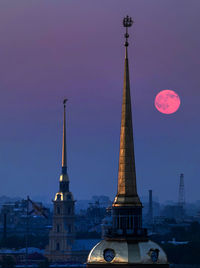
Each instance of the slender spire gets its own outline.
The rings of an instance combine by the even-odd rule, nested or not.
[[[133,23],[132,19],[128,16],[124,18],[123,23],[124,27],[126,27],[125,39],[125,60],[124,73],[123,96],[122,106],[121,123],[120,146],[119,159],[118,182],[118,191],[112,206],[142,206],[139,198],[137,193],[136,176],[135,164],[134,149],[133,135],[132,118],[131,104],[130,85],[129,75],[128,52],[128,29]]]
[[[62,174],[66,174],[67,172],[67,163],[66,148],[66,105],[67,99],[64,99],[63,103],[64,107],[63,123],[63,135],[62,150]]]
[[[69,178],[67,172],[67,155],[66,150],[67,152],[66,143],[66,105],[67,99],[64,99],[63,103],[64,107],[63,124],[63,133],[62,150],[62,170],[59,181],[59,191],[56,195],[55,200],[66,200],[67,196],[66,197],[66,193],[70,194],[72,200],[73,198],[73,197],[71,193],[69,191]]]

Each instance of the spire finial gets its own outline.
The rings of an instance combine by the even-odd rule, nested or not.
[[[69,99],[65,99],[63,100],[64,108],[66,107],[66,103],[68,100]]]
[[[128,14],[123,20],[123,26],[126,27],[126,31],[125,35],[124,35],[126,39],[125,44],[124,42],[125,47],[128,47],[129,44],[128,41],[129,36],[128,31],[128,27],[131,27],[134,22],[130,16],[129,18]]]

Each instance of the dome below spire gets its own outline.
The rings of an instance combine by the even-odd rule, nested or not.
[[[154,242],[150,240],[146,241],[131,242],[125,241],[110,241],[103,240],[94,247],[91,251],[88,257],[87,263],[92,267],[92,263],[96,268],[95,264],[99,264],[99,267],[104,264],[110,265],[109,267],[113,265],[119,265],[128,264],[137,267],[137,263],[139,265],[143,264],[142,268],[143,267],[155,267],[150,265],[155,265],[161,268],[160,264],[164,265],[162,267],[169,267],[169,266],[166,254],[160,246]]]

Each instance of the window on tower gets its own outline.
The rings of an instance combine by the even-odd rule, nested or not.
[[[57,200],[60,201],[61,199],[61,194],[57,194]]]
[[[133,229],[134,228],[133,217],[134,216],[131,216],[131,220],[130,223],[131,221],[130,229]]]
[[[68,232],[71,233],[71,225],[68,225]]]
[[[60,250],[60,244],[58,242],[56,245],[56,250]]]
[[[137,228],[139,227],[139,223],[138,225],[139,221],[138,216],[135,216],[134,219],[134,227]]]
[[[58,223],[56,230],[57,228],[57,232],[60,232],[60,225]]]
[[[60,207],[57,207],[57,214],[60,214]]]

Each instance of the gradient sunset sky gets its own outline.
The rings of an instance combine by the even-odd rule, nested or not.
[[[200,177],[200,38],[199,30],[200,20],[199,12],[200,8],[200,0],[169,0],[165,1],[155,0],[104,0],[98,1],[78,0],[0,0],[0,170],[0,195],[42,198],[50,202],[58,190],[58,183],[61,170],[61,157],[63,98],[68,98],[67,109],[67,129],[68,165],[70,181],[70,188],[76,199],[87,199],[94,195],[109,195],[112,201],[117,190],[118,159],[124,60],[124,30],[121,19],[128,14],[136,21],[130,30],[129,60],[133,113],[135,151],[138,191],[140,195],[147,195],[148,189],[153,189],[154,194],[162,201],[171,199],[177,202],[178,196],[179,174],[185,173],[186,201],[193,201],[199,199]],[[180,109],[175,114],[167,115],[159,113],[154,106],[154,100],[157,93],[164,89],[173,89],[179,94],[181,101]]]

